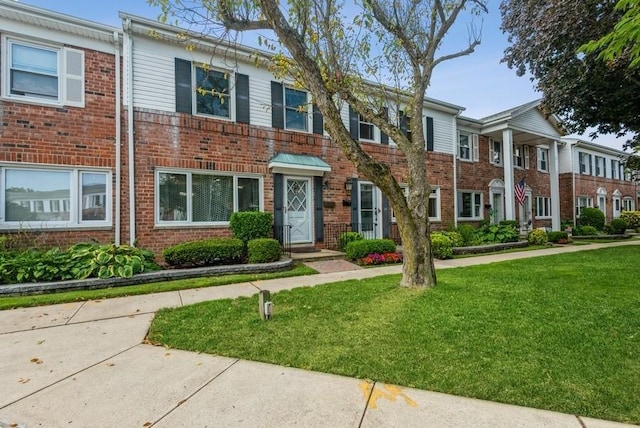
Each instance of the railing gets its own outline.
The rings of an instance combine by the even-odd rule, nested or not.
[[[292,226],[287,224],[288,225],[277,225],[275,224],[272,226],[273,230],[273,238],[277,240],[281,243],[282,251],[283,255],[291,256],[291,230]]]
[[[358,232],[364,235],[365,239],[370,239],[379,238],[376,234],[378,229],[376,223],[324,223],[324,246],[326,249],[339,250],[340,246],[340,237],[343,233],[350,232]]]

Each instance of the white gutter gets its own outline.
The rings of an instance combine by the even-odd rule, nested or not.
[[[121,82],[120,45],[119,32],[114,30],[115,60],[115,112],[116,119],[115,140],[115,152],[116,156],[115,175],[115,187],[116,191],[115,198],[115,237],[114,241],[115,245],[121,245],[121,156]]]
[[[129,202],[129,245],[134,246],[136,241],[135,218],[135,182],[134,137],[134,126],[133,122],[134,118],[133,105],[133,39],[131,35],[131,20],[127,17],[124,22],[124,27],[126,34],[126,38],[128,53],[126,58],[127,72],[127,83],[128,87],[127,102],[128,106],[127,111],[127,136],[128,142]]]

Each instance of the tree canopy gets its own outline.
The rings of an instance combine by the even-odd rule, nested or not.
[[[583,133],[594,127],[593,137],[598,133],[632,136],[634,145],[638,143],[640,127],[640,68],[630,68],[630,55],[619,56],[615,61],[605,62],[599,57],[600,49],[579,53],[581,46],[593,40],[597,40],[612,31],[624,14],[615,8],[615,0],[550,0],[542,2],[538,0],[503,0],[500,7],[502,15],[502,28],[508,35],[510,46],[505,50],[504,61],[520,75],[530,73],[542,93],[547,113],[557,115],[569,133]]]
[[[190,22],[206,33],[215,26],[238,32],[265,30],[274,34],[259,41],[274,52],[270,67],[276,76],[290,79],[310,92],[314,103],[323,115],[325,129],[361,175],[381,189],[394,211],[403,247],[403,276],[401,284],[407,286],[434,286],[436,280],[429,238],[429,188],[427,172],[423,112],[426,92],[434,69],[439,63],[471,53],[480,42],[479,32],[471,25],[468,42],[450,52],[443,52],[442,42],[458,18],[465,15],[470,20],[486,11],[486,0],[365,0],[361,3],[330,0],[290,0],[283,2],[276,0],[148,0],[164,9],[164,17],[177,15],[181,23]],[[408,171],[403,179],[408,184],[409,194],[407,199],[388,165],[371,157],[342,121],[341,110],[346,103],[363,118],[391,138],[405,155]],[[407,129],[411,129],[411,138],[403,129],[403,120]]]

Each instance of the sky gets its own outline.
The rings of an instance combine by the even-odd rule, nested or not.
[[[476,25],[482,25],[482,41],[473,54],[442,63],[436,67],[426,96],[464,107],[463,116],[479,119],[540,98],[541,94],[535,90],[535,84],[527,77],[520,77],[500,61],[508,44],[507,37],[500,29],[501,16],[499,10],[500,0],[488,0],[489,13],[483,16],[482,22],[476,20]],[[147,0],[18,0],[22,3],[121,28],[121,22],[118,16],[119,11],[156,20],[160,11],[148,5]],[[464,45],[467,40],[466,22],[460,21],[458,27],[445,40],[443,51]],[[592,142],[621,150],[626,139],[622,138],[617,139],[612,135],[602,135]],[[589,136],[582,136],[584,140],[592,141]]]

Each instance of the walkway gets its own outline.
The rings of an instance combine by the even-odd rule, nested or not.
[[[528,427],[611,428],[625,425],[577,416],[460,397],[362,380],[236,359],[162,348],[143,343],[154,312],[161,308],[181,306],[208,300],[251,295],[264,288],[274,292],[292,288],[400,272],[400,265],[372,269],[357,269],[307,276],[95,301],[73,303],[0,312],[0,426],[89,427],[282,427]],[[597,244],[493,255],[437,262],[439,268],[462,266],[618,245],[640,244],[635,241],[616,244]]]

